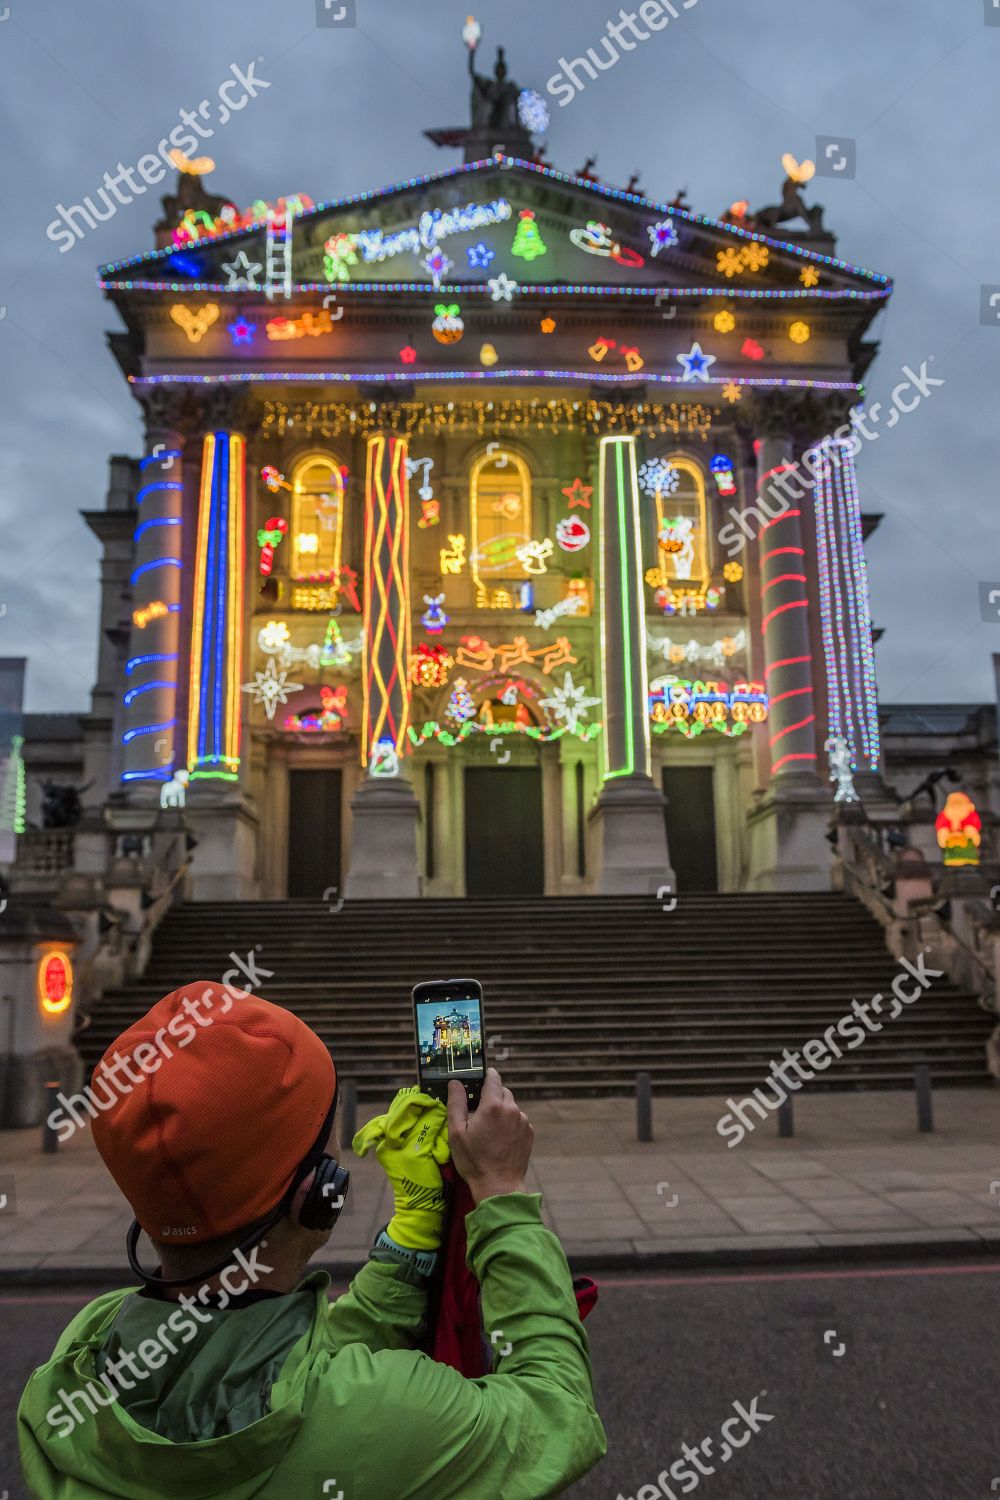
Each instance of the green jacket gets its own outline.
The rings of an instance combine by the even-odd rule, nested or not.
[[[495,1373],[472,1381],[415,1350],[425,1326],[426,1293],[395,1266],[367,1263],[344,1296],[330,1303],[326,1273],[310,1273],[294,1292],[234,1308],[201,1310],[202,1323],[179,1307],[126,1290],[104,1294],[84,1308],[62,1335],[49,1362],[31,1374],[17,1416],[20,1450],[29,1492],[41,1500],[263,1498],[278,1500],[447,1500],[471,1497],[535,1500],[560,1493],[604,1456],[607,1442],[594,1406],[588,1348],[561,1245],[541,1223],[539,1195],[513,1194],[488,1200],[468,1217],[469,1266],[481,1284],[485,1325],[497,1350]],[[116,1400],[98,1378],[107,1360],[133,1350],[142,1376],[115,1382]],[[90,1381],[108,1404],[84,1401],[80,1393]]]

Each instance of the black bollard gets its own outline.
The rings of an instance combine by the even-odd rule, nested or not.
[[[653,1141],[651,1075],[647,1072],[641,1072],[636,1075],[636,1101],[637,1139],[641,1142],[649,1142]]]
[[[346,1082],[341,1089],[340,1119],[339,1134],[343,1147],[349,1148],[357,1129],[357,1085],[352,1082]]]
[[[794,1122],[792,1098],[788,1094],[779,1106],[777,1113],[779,1138],[794,1138]]]
[[[46,1154],[53,1154],[57,1152],[59,1147],[59,1139],[57,1131],[50,1125],[50,1118],[56,1107],[58,1091],[62,1088],[59,1080],[45,1082],[43,1086],[45,1095],[42,1137],[42,1151]]]
[[[918,1130],[922,1133],[932,1133],[934,1129],[931,1080],[929,1066],[925,1064],[915,1066],[915,1087],[916,1091]]]

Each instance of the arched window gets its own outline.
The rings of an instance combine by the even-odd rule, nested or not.
[[[292,473],[291,575],[296,578],[336,575],[340,567],[344,512],[344,479],[341,467],[332,456],[312,455],[301,460]]]
[[[644,491],[655,502],[655,566],[661,569],[667,585],[681,584],[699,591],[705,588],[709,580],[709,561],[706,494],[704,474],[696,462],[684,455],[674,454],[652,459],[642,466],[641,478]]]
[[[514,601],[504,583],[524,580],[531,575],[517,551],[532,540],[532,496],[530,471],[522,458],[509,451],[497,450],[482,457],[472,467],[470,495],[470,566],[476,590],[476,603],[481,607],[511,607]]]

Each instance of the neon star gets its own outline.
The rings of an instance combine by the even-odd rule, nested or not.
[[[234,346],[242,344],[252,344],[255,335],[256,324],[241,318],[228,325],[228,329]]]
[[[593,486],[585,486],[581,478],[577,477],[570,486],[562,488],[562,493],[567,497],[570,509],[576,506],[586,508],[591,508],[591,499],[593,492]]]
[[[588,718],[588,709],[599,705],[601,701],[599,697],[587,697],[585,685],[574,684],[571,674],[568,670],[564,676],[563,687],[553,687],[552,697],[540,700],[540,706],[550,713],[551,717],[564,725],[572,733],[577,732],[581,718]]]
[[[423,263],[426,270],[432,278],[434,289],[439,290],[442,282],[455,265],[439,247],[431,252],[425,259]]]
[[[493,301],[498,302],[502,300],[512,302],[514,291],[518,289],[519,283],[502,272],[499,277],[488,281]]]
[[[291,683],[287,681],[287,671],[278,671],[273,657],[268,659],[265,670],[256,672],[254,681],[243,685],[241,690],[252,694],[254,703],[262,705],[269,720],[273,720],[277,704],[286,704],[290,693],[302,690],[303,684]]]
[[[223,269],[227,272],[228,280],[228,289],[233,290],[245,289],[250,290],[260,290],[255,277],[264,269],[260,264],[250,262],[245,250],[241,250],[232,263],[223,263]]]
[[[487,269],[495,257],[495,253],[483,240],[476,245],[467,248],[467,254],[471,268],[478,268]]]
[[[656,257],[660,250],[678,245],[678,236],[672,219],[666,219],[646,227],[652,243],[651,256]]]
[[[709,367],[715,363],[716,357],[703,352],[699,343],[695,340],[689,354],[678,354],[675,359],[684,366],[683,381],[690,381],[698,380],[709,383]]]

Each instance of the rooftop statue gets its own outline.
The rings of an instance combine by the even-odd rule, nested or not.
[[[469,48],[469,70],[472,81],[472,126],[474,130],[522,131],[518,115],[519,88],[509,76],[503,47],[498,47],[494,76],[480,75],[475,70],[476,49]]]

